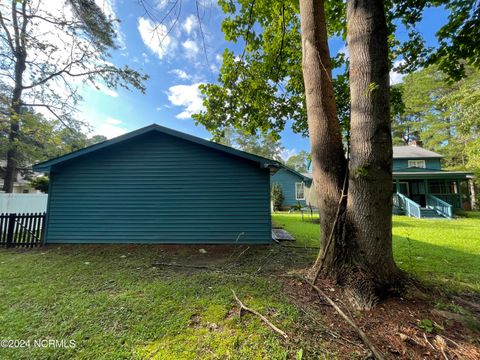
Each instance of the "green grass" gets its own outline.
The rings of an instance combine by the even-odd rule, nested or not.
[[[480,291],[480,212],[467,212],[467,217],[450,220],[442,219],[416,219],[403,216],[393,216],[393,247],[394,255],[398,265],[407,272],[425,282],[459,291]],[[274,222],[297,236],[297,243],[306,246],[319,246],[319,231],[318,224],[313,223],[308,216],[302,221],[301,215],[297,214],[278,213],[273,216]]]
[[[310,358],[335,357],[334,347],[306,336],[310,322],[283,292],[279,275],[308,266],[315,258],[319,241],[318,224],[302,220],[300,214],[274,214],[274,221],[296,236],[298,249],[273,245],[269,247],[231,247],[225,248],[205,247],[207,254],[200,253],[198,247],[127,246],[50,246],[38,249],[0,249],[0,339],[35,339],[76,340],[76,348],[52,348],[0,349],[0,359],[30,359],[35,358],[76,359],[189,359],[193,358],[258,359],[278,359],[293,358],[300,349]],[[480,290],[480,218],[468,218],[453,220],[416,220],[403,217],[394,217],[394,253],[399,266],[420,279],[458,290]],[[249,306],[268,316],[274,324],[294,334],[287,343],[282,340],[254,316],[247,314],[239,321],[231,289]],[[154,263],[175,261],[180,264],[206,264],[222,271],[198,270],[159,266]]]
[[[299,321],[299,311],[281,295],[279,282],[270,277],[255,274],[258,264],[252,269],[251,257],[258,259],[265,256],[265,248],[254,250],[259,254],[246,252],[245,272],[232,271],[226,272],[197,271],[152,266],[157,261],[173,261],[185,264],[202,256],[198,251],[168,250],[153,246],[108,246],[102,247],[80,246],[57,246],[36,250],[0,250],[0,291],[2,295],[0,305],[0,339],[58,339],[75,340],[77,345],[74,349],[33,348],[25,349],[0,349],[0,358],[19,359],[50,358],[117,359],[154,358],[158,359],[227,358],[283,358],[299,349],[285,347],[281,340],[254,317],[247,314],[241,322],[231,311],[235,304],[231,289],[248,305],[266,314],[279,326],[287,328],[295,321]]]

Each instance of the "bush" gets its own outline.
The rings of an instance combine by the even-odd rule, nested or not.
[[[39,190],[44,193],[48,193],[49,183],[49,178],[46,176],[40,176],[31,180],[30,185],[31,186],[37,190]]]
[[[277,211],[281,210],[284,198],[283,194],[282,189],[279,184],[275,183],[272,184],[271,193],[271,200],[273,204],[273,211]]]

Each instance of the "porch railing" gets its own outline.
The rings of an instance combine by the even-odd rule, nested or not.
[[[427,207],[432,209],[436,211],[449,219],[452,218],[452,205],[435,196],[428,194],[426,197],[426,203]]]
[[[447,203],[455,208],[461,209],[462,207],[461,201],[460,200],[460,196],[457,194],[435,194],[431,195]]]
[[[394,206],[403,210],[404,210],[406,215],[410,217],[422,218],[421,217],[421,206],[406,196],[398,192],[393,195],[393,202]]]

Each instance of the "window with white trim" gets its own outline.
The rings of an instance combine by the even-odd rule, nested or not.
[[[304,183],[302,182],[300,183],[295,183],[295,194],[296,200],[305,200],[305,194]]]
[[[425,160],[408,160],[408,167],[411,168],[426,168],[426,165]]]

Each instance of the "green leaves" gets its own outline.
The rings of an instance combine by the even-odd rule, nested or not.
[[[446,156],[444,160],[447,167],[461,168],[474,170],[480,168],[480,159],[474,154],[480,151],[479,143],[480,123],[478,115],[480,111],[480,71],[472,67],[465,67],[466,77],[456,82],[448,81],[448,75],[444,74],[438,66],[431,66],[425,69],[406,76],[403,83],[394,88],[396,93],[401,93],[402,103],[397,101],[398,105],[394,107],[393,124],[394,140],[397,144],[414,139],[422,140],[426,148],[440,152]]]
[[[269,133],[275,136],[284,129],[288,120],[293,120],[294,131],[306,133],[306,117],[304,104],[303,81],[301,70],[301,46],[299,28],[298,5],[290,2],[274,1],[270,2],[242,0],[237,7],[227,1],[221,1],[220,6],[227,11],[227,16],[221,26],[227,40],[245,43],[245,49],[239,55],[227,50],[223,53],[223,63],[217,84],[204,85],[201,89],[205,97],[204,103],[206,111],[194,116],[197,123],[201,123],[214,134],[220,134],[228,127],[243,129],[250,133]]]

